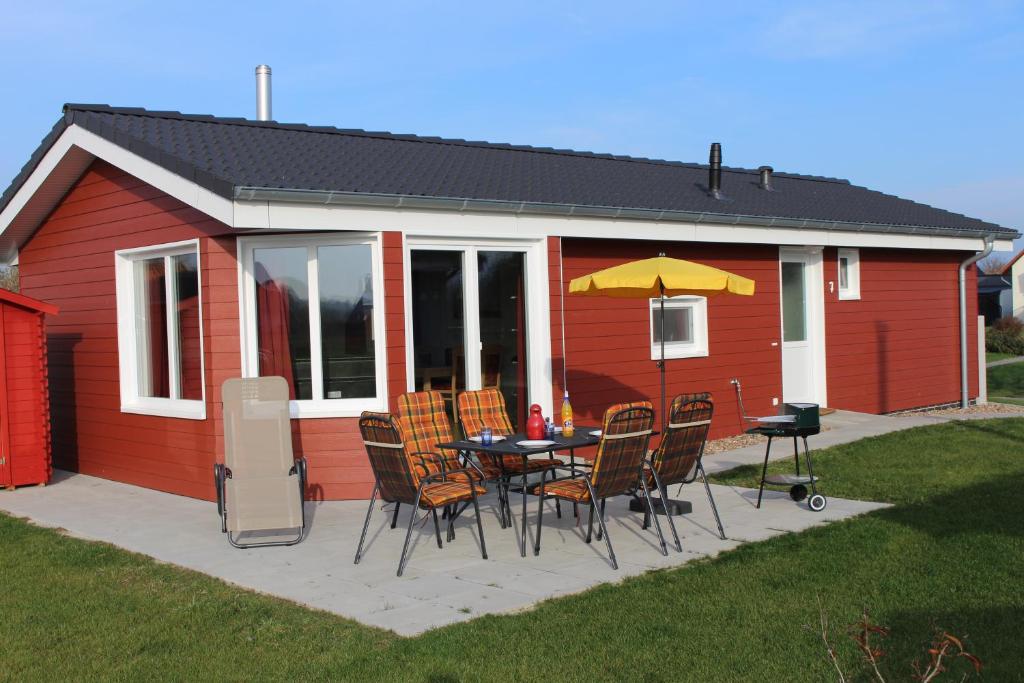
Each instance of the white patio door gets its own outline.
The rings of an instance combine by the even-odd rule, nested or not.
[[[796,249],[780,248],[780,287],[782,347],[783,401],[788,402],[806,402],[826,404],[825,386],[824,309],[822,254],[821,248],[806,248]]]
[[[406,253],[406,330],[408,387],[410,391],[434,390],[442,393],[453,421],[455,397],[465,389],[496,388],[503,394],[509,416],[514,426],[522,427],[525,423],[538,369],[542,372],[549,355],[537,347],[536,323],[545,315],[535,294],[537,267],[531,245],[505,242],[476,242],[408,239]]]

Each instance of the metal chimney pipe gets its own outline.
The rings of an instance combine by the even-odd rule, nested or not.
[[[266,65],[259,65],[255,69],[257,92],[257,113],[256,118],[260,121],[268,121],[272,119],[271,68]]]
[[[759,186],[762,190],[772,191],[772,178],[773,168],[770,166],[760,166],[758,169],[760,175]]]
[[[720,143],[716,142],[711,144],[709,162],[709,189],[712,195],[716,198],[720,198],[721,194],[721,172],[722,152]]]

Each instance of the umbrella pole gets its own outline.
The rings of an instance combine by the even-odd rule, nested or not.
[[[665,334],[666,330],[665,315],[665,299],[664,284],[660,283],[661,293],[660,307],[661,317],[661,340],[660,351],[661,359],[659,364],[661,375],[661,404],[662,426],[662,439],[664,436],[667,424],[666,403],[667,399],[666,392],[665,344]]]

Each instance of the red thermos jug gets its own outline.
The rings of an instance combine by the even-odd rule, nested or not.
[[[539,440],[544,439],[545,433],[545,422],[541,412],[541,408],[537,403],[530,406],[530,415],[527,422],[526,429],[527,440]]]

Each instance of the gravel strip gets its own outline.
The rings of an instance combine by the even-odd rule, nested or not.
[[[996,416],[1000,415],[1017,414],[1024,415],[1024,406],[996,403],[988,403],[984,405],[974,405],[965,409],[954,407],[932,410],[901,413],[892,416],[897,417],[932,416],[950,417],[963,416],[988,415]]]

